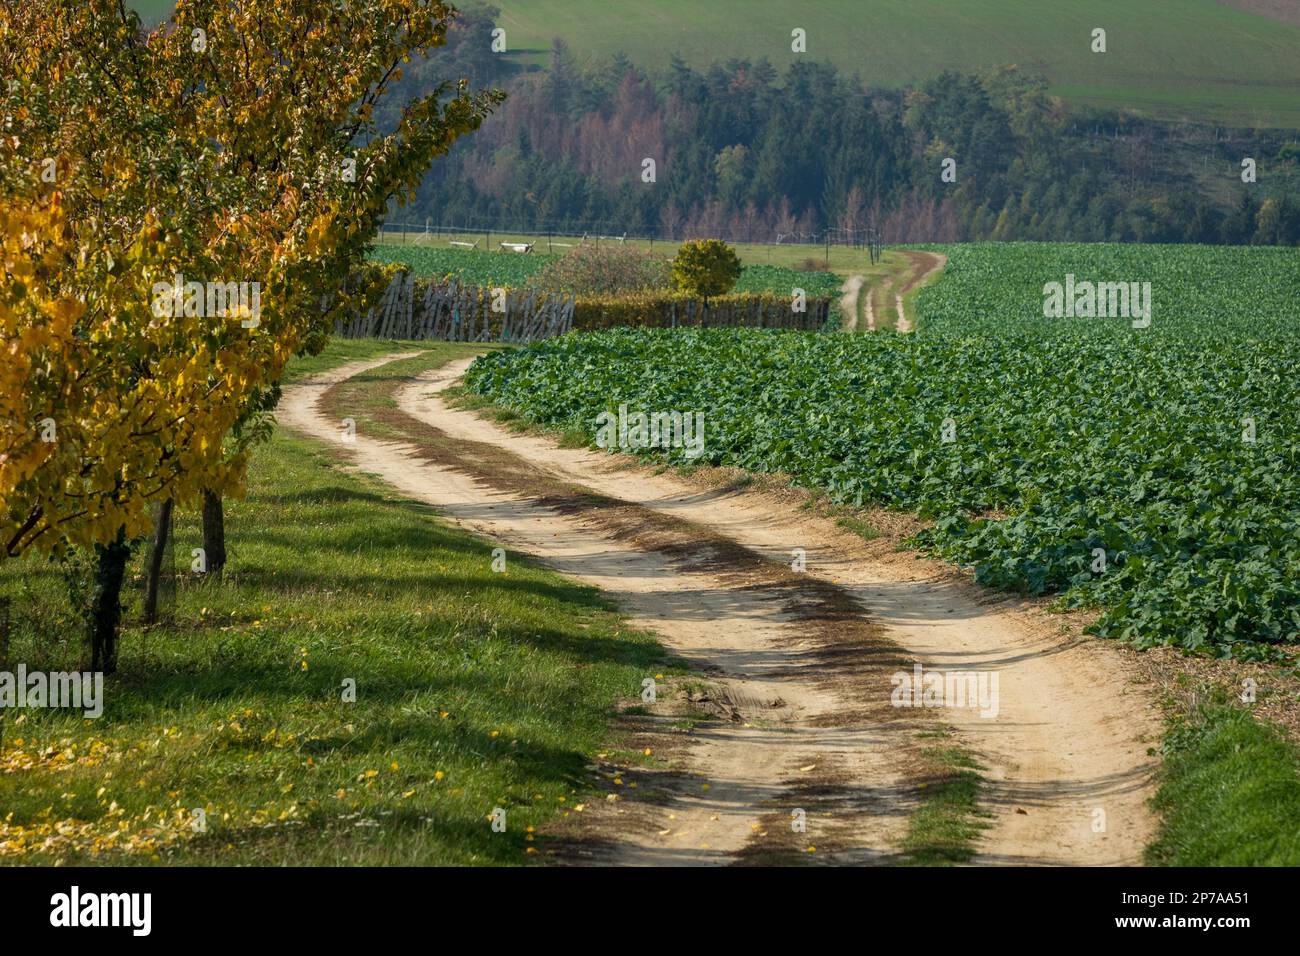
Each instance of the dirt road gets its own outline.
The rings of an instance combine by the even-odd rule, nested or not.
[[[896,322],[896,330],[900,332],[909,332],[914,330],[915,322],[906,314],[905,297],[912,289],[929,282],[945,267],[947,260],[945,256],[935,253],[908,250],[904,253],[909,259],[911,264],[909,274],[901,289],[895,292]]]
[[[859,324],[859,309],[858,304],[860,292],[865,281],[865,277],[858,275],[853,275],[848,278],[841,287],[840,309],[843,317],[842,324],[843,331],[852,332],[857,331]],[[868,324],[869,329],[874,328],[873,324],[869,319]]]
[[[924,733],[945,724],[985,768],[987,822],[975,863],[1104,864],[1137,863],[1154,825],[1147,807],[1152,761],[1145,749],[1159,731],[1154,713],[1116,647],[1074,638],[1038,610],[975,587],[950,569],[863,539],[776,496],[738,487],[716,489],[585,449],[562,449],[547,438],[517,434],[445,402],[440,393],[464,372],[466,360],[399,381],[381,423],[403,441],[375,441],[360,423],[355,443],[339,451],[407,495],[431,503],[451,519],[608,592],[628,614],[709,677],[701,698],[717,717],[690,735],[673,771],[646,781],[664,795],[659,801],[613,800],[584,814],[575,836],[578,851],[599,862],[721,864],[769,859],[770,852],[814,852],[819,863],[868,863],[892,858],[903,840],[909,816],[923,796],[914,772]],[[928,669],[981,672],[998,683],[996,715],[968,706],[931,709],[890,706],[894,679],[919,664]],[[393,357],[356,364],[285,390],[280,420],[316,438],[336,442],[353,378]],[[807,832],[793,834],[789,821],[796,810],[807,813]],[[801,554],[807,570],[790,567]]]
[[[908,272],[901,280],[901,285],[896,284],[896,276],[886,274],[873,286],[868,284],[865,276],[850,276],[841,288],[841,312],[844,317],[843,331],[853,332],[860,330],[863,323],[859,321],[859,310],[864,315],[865,331],[877,331],[876,306],[879,301],[882,316],[886,316],[892,294],[894,315],[893,328],[899,332],[911,332],[915,327],[915,322],[907,315],[904,298],[912,290],[933,280],[946,264],[946,257],[937,253],[909,250],[902,251],[909,261]]]

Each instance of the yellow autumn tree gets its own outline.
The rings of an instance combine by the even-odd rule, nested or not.
[[[703,297],[706,307],[710,297],[726,294],[734,287],[741,274],[741,264],[734,250],[723,241],[715,239],[700,239],[683,242],[672,262],[671,272],[674,283],[685,292]]]
[[[435,157],[480,123],[497,98],[448,85],[406,106],[396,130],[375,131],[371,118],[375,103],[399,76],[402,62],[443,42],[451,9],[425,0],[242,0],[180,0],[172,21],[149,33],[117,0],[35,0],[0,9],[0,66],[4,75],[0,186],[3,190],[5,277],[0,289],[0,347],[7,358],[0,382],[0,533],[5,557],[91,546],[100,552],[91,643],[93,667],[113,670],[120,584],[130,545],[150,530],[150,505],[167,499],[193,506],[205,492],[239,488],[247,450],[230,446],[231,430],[275,388],[291,355],[322,340],[335,318],[353,306],[346,291],[392,198],[406,198]]]

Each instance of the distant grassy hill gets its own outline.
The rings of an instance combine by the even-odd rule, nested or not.
[[[827,59],[871,84],[895,87],[932,77],[947,68],[970,70],[1009,63],[1049,76],[1055,92],[1071,103],[1126,108],[1159,117],[1205,119],[1241,126],[1300,126],[1300,27],[1213,0],[806,0],[713,0],[490,0],[503,11],[498,21],[507,30],[508,49],[520,59],[543,62],[553,37],[563,37],[579,59],[600,59],[620,50],[637,63],[661,68],[676,53],[695,67],[734,57],[756,59],[765,55],[778,67],[791,61],[791,30],[799,26],[807,32],[808,57]],[[1107,29],[1108,53],[1092,54],[1089,41],[1094,26]]]
[[[1054,92],[1073,104],[1129,109],[1152,117],[1206,120],[1236,126],[1300,128],[1300,17],[1288,0],[876,0],[711,0],[489,0],[502,11],[498,22],[507,29],[508,55],[523,63],[544,64],[553,37],[565,38],[579,61],[602,61],[617,51],[646,67],[665,67],[676,53],[696,68],[731,58],[768,58],[779,67],[791,61],[791,30],[805,29],[809,57],[829,60],[873,85],[896,87],[927,79],[946,69],[971,70],[1012,63],[1050,78]],[[147,22],[156,22],[174,5],[170,0],[130,0]],[[1091,31],[1098,26],[1107,30],[1108,53],[1091,52]]]
[[[155,23],[161,20],[175,8],[175,0],[130,0],[129,6],[138,12],[145,23],[150,24]]]

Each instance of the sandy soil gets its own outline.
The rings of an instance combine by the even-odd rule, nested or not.
[[[865,276],[855,275],[848,278],[841,288],[841,299],[840,303],[841,313],[845,318],[843,324],[843,330],[849,332],[857,331],[858,325],[858,303],[860,291],[865,281]]]

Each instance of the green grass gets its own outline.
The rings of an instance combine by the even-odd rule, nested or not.
[[[955,745],[940,744],[923,749],[922,756],[926,765],[921,771],[921,802],[909,817],[908,831],[903,843],[900,864],[915,866],[945,866],[970,862],[975,853],[975,841],[986,826],[984,819],[989,815],[980,809],[979,802],[983,783],[979,765],[968,752]],[[937,736],[933,731],[920,736]]]
[[[1154,805],[1163,818],[1159,837],[1147,850],[1148,864],[1171,866],[1300,866],[1300,752],[1274,728],[1255,720],[1248,711],[1219,697],[1191,709],[1173,721],[1165,739],[1160,785]]]
[[[911,261],[899,252],[890,250],[878,262],[867,266],[861,273],[867,280],[859,294],[858,311],[858,330],[868,331],[867,310],[867,297],[871,299],[873,310],[874,324],[876,331],[891,330],[897,328],[897,308],[895,297],[905,283],[911,271]],[[908,294],[905,304],[909,317],[915,316],[916,311],[911,303],[920,287]]]
[[[9,712],[0,751],[0,863],[345,864],[510,864],[545,858],[545,841],[525,833],[582,803],[590,754],[609,744],[613,702],[637,694],[642,677],[664,670],[664,654],[649,635],[630,630],[599,594],[512,555],[504,575],[490,571],[491,543],[451,528],[419,504],[397,498],[373,481],[340,473],[320,447],[279,432],[254,458],[247,499],[229,502],[226,521],[231,561],[224,586],[184,583],[177,592],[172,623],[145,630],[137,622],[138,580],[128,603],[119,674],[106,683],[104,716],[93,721],[52,709]],[[0,592],[14,597],[15,626],[9,662],[46,670],[79,666],[80,636],[60,573],[44,563],[9,561],[0,566]],[[339,342],[311,364],[317,367],[391,350],[393,343]],[[182,569],[198,539],[195,517],[182,515],[175,554]],[[507,832],[493,834],[486,817],[496,806],[507,810]],[[210,829],[199,835],[188,825],[192,807],[205,808]],[[357,702],[342,702],[341,688],[355,679]],[[465,347],[436,346],[452,357]]]
[[[1074,105],[1124,109],[1161,118],[1182,118],[1258,127],[1300,127],[1300,105],[1293,93],[1300,84],[1300,27],[1239,10],[1216,0],[1095,0],[1088,4],[1046,4],[1033,0],[818,0],[793,8],[780,0],[747,0],[742,16],[733,4],[664,0],[649,5],[633,0],[496,0],[502,11],[497,23],[507,30],[508,56],[527,66],[545,64],[553,37],[563,37],[579,61],[603,63],[617,51],[646,67],[665,68],[675,52],[698,69],[732,57],[767,58],[780,69],[800,55],[791,52],[791,29],[807,30],[809,59],[830,61],[871,85],[895,88],[924,81],[947,69],[972,71],[1009,64],[1048,76],[1054,93]],[[147,24],[159,23],[175,5],[169,0],[131,0]],[[1108,53],[1092,54],[1089,40],[1094,26],[1108,30]]]
[[[151,25],[159,23],[171,14],[176,5],[174,0],[130,0],[129,7],[134,9],[140,16],[144,24]]]
[[[545,63],[552,37],[563,37],[578,60],[604,62],[618,50],[645,67],[666,67],[675,52],[697,68],[733,57],[766,58],[782,69],[800,55],[791,52],[791,30],[799,26],[807,31],[808,59],[828,60],[872,86],[897,87],[929,79],[946,69],[977,70],[1011,63],[1048,76],[1055,92],[1074,104],[1129,109],[1163,117],[1187,117],[1241,125],[1300,126],[1300,103],[1293,94],[1300,82],[1300,27],[1251,14],[1213,0],[1095,0],[1087,4],[1046,3],[1032,0],[818,0],[794,6],[780,0],[749,0],[743,5],[666,0],[648,4],[633,0],[496,0],[511,55],[527,63]],[[1094,27],[1107,29],[1108,53],[1094,55],[1089,46]]]
[[[434,343],[390,340],[373,338],[348,340],[334,338],[320,355],[312,356],[299,356],[292,361],[286,371],[285,380],[286,384],[344,363],[364,360],[407,351],[426,350],[434,347]],[[436,346],[441,349],[450,346]]]
[[[487,251],[458,249],[450,246],[447,235],[425,235],[423,231],[402,232],[386,229],[383,235],[385,241],[375,246],[371,258],[381,262],[412,262],[420,275],[460,272],[465,268],[481,271],[488,277],[500,275],[508,286],[516,273],[530,275],[544,267],[550,256],[566,253],[569,247],[553,246],[553,253],[547,253],[547,240],[518,234],[491,233],[493,248]],[[866,249],[843,245],[739,243],[732,245],[744,267],[770,266],[816,274],[828,272],[841,277],[852,275],[882,276],[899,270],[906,271],[907,261],[900,253],[886,251],[886,258],[873,267]],[[681,243],[675,242],[628,239],[625,245],[646,251],[661,252],[665,259],[671,258]],[[498,241],[535,242],[534,253],[522,254],[498,251],[495,246]],[[483,241],[488,235],[484,233],[457,234],[457,241]],[[565,238],[564,242],[577,243],[577,239]]]

